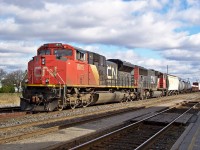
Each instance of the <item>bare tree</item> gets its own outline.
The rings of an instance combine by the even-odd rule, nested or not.
[[[6,74],[6,70],[5,72],[4,70],[0,68],[0,82],[5,76]]]
[[[24,78],[25,74],[25,72],[21,70],[17,70],[17,71],[12,72],[8,74],[7,74],[5,78],[2,82],[3,85],[15,85],[15,87],[16,87],[18,92],[19,92],[21,87],[21,83]]]

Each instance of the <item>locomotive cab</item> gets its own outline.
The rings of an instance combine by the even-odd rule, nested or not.
[[[60,44],[62,43],[57,43],[55,44],[45,44],[38,49],[37,55],[40,56],[45,56],[52,55],[56,56],[56,59],[61,59],[62,57],[65,58],[72,60],[74,59],[73,50],[74,49],[70,46]]]
[[[55,85],[58,84],[64,84],[65,80],[66,79],[58,79],[61,80],[63,81],[58,81],[55,76],[59,73],[59,77],[60,76],[64,77],[66,73],[61,70],[65,70],[67,61],[74,60],[74,57],[75,53],[73,47],[72,47],[69,45],[63,45],[60,43],[53,43],[51,44],[45,44],[40,47],[37,51],[37,56],[33,57],[33,60],[29,61],[28,66],[29,77],[28,78],[28,84],[41,84],[43,87],[46,83]]]
[[[63,101],[66,97],[65,93],[67,89],[67,85],[70,89],[73,85],[84,85],[88,84],[88,70],[87,51],[83,50],[79,48],[73,47],[67,44],[55,43],[51,43],[49,44],[45,44],[40,47],[37,51],[37,55],[33,57],[33,60],[29,61],[28,66],[28,74],[27,87],[24,91],[21,100],[22,104],[21,105],[23,110],[33,110],[40,107],[42,108],[39,110],[49,110],[47,111],[54,110],[58,105],[58,101]],[[35,108],[31,107],[34,106]]]

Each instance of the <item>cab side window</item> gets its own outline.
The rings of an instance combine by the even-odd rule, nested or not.
[[[58,56],[56,57],[68,56],[72,56],[72,50],[66,49],[55,49],[54,51],[54,55]]]
[[[38,53],[38,55],[50,55],[50,50],[39,50]]]
[[[76,60],[78,60],[85,61],[86,59],[86,53],[82,52],[83,51],[76,50]]]

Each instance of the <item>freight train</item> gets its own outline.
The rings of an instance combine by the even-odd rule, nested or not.
[[[198,82],[193,82],[192,86],[192,90],[193,92],[197,92],[200,91],[200,83]]]
[[[101,104],[117,102],[123,102],[150,98],[177,94],[186,92],[190,92],[192,88],[190,83],[182,80],[175,76],[164,73],[151,69],[147,69],[143,67],[131,64],[131,63],[118,59],[108,59],[104,56],[99,54],[66,44],[58,43],[49,43],[41,46],[37,51],[37,55],[33,57],[33,59],[28,62],[28,72],[25,90],[24,88],[20,102],[21,110],[44,111],[62,110],[63,108],[70,107],[73,109],[77,107],[85,107],[89,105]]]

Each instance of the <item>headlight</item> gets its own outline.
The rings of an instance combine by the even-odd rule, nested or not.
[[[45,65],[45,58],[42,58],[42,65]]]
[[[47,85],[49,83],[49,79],[47,79],[45,81]]]

